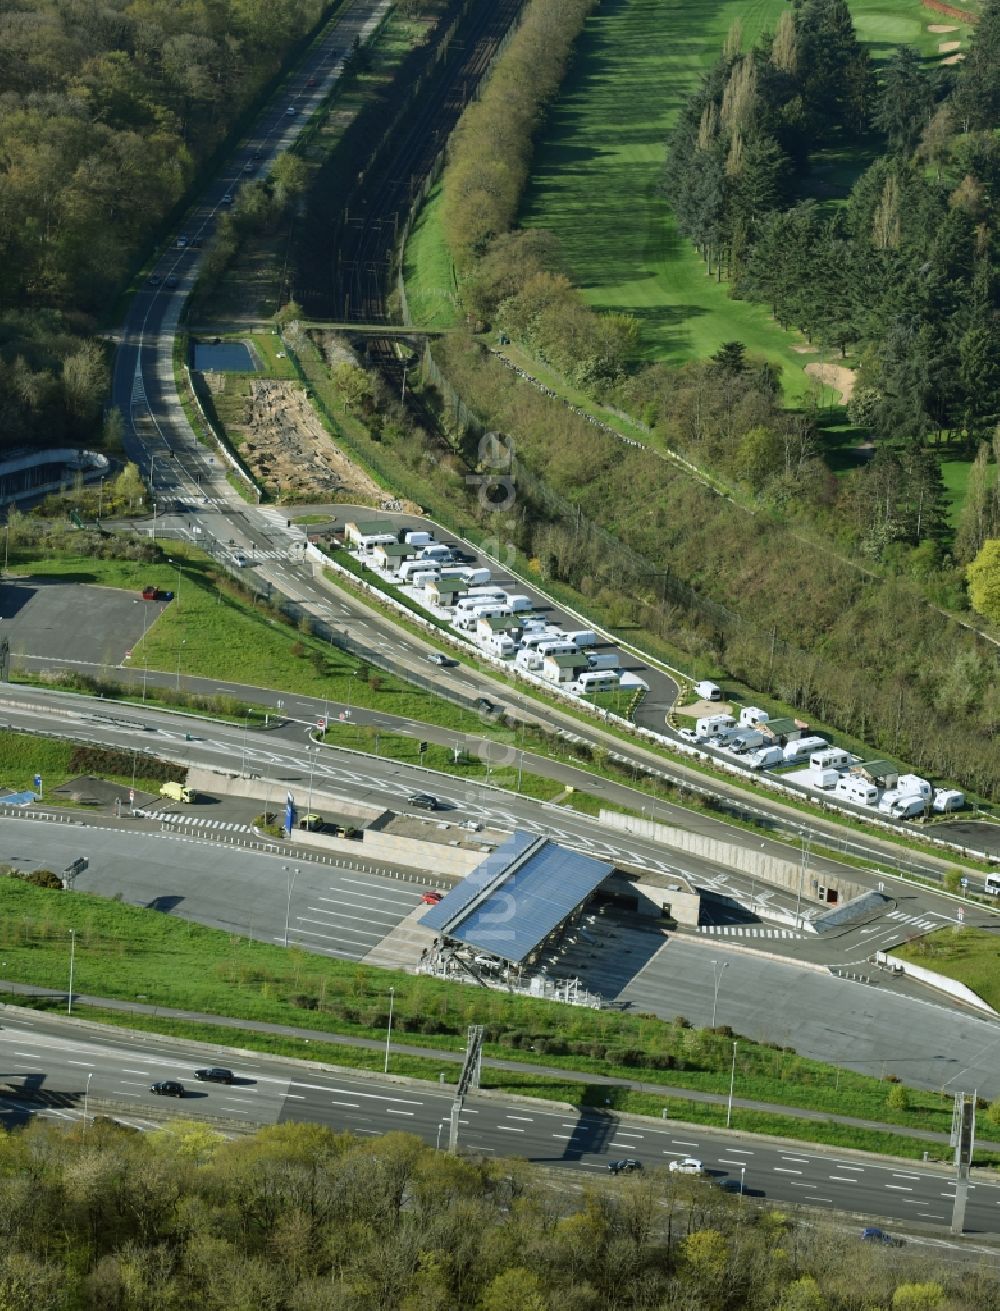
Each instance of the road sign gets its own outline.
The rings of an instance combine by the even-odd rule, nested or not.
[[[957,911],[957,918],[959,923],[964,923],[965,913],[964,907],[960,906]]]
[[[319,717],[316,722],[316,726],[319,731],[325,732],[327,727],[327,720],[323,717]]]
[[[960,880],[960,885],[964,888],[968,888],[970,884],[968,877],[963,876]]]
[[[41,774],[35,774],[33,780],[35,790],[41,795],[43,788],[43,780]]]
[[[129,791],[129,804],[132,805],[134,804],[135,796],[134,790],[130,788]]]

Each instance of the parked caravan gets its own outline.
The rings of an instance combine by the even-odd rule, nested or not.
[[[797,739],[790,742],[784,747],[784,760],[789,763],[801,761],[813,752],[824,748],[828,745],[824,739],[817,736],[811,736]]]
[[[541,656],[568,654],[578,654],[575,644],[567,641],[564,636],[556,638],[551,637],[545,638],[537,644],[536,649]]]
[[[965,794],[958,790],[935,790],[932,806],[934,811],[940,813],[945,813],[959,810],[965,807],[966,801]]]
[[[491,603],[502,604],[504,600],[504,593],[498,589],[481,589],[471,591],[457,601],[456,606],[457,613],[470,613],[479,607]]]
[[[481,641],[481,646],[484,651],[504,659],[513,658],[517,649],[517,645],[511,636],[504,632],[490,634]]]
[[[878,802],[878,789],[869,781],[860,777],[852,775],[840,775],[835,786],[835,793],[837,797],[860,805],[873,806]]]
[[[850,763],[849,753],[839,748],[827,747],[810,754],[810,768],[816,771],[831,769],[838,770],[847,768]]]
[[[421,589],[426,589],[428,584],[437,580],[440,574],[440,570],[433,570],[425,569],[417,571],[409,577],[409,581],[410,585]]]
[[[437,573],[441,572],[439,566],[422,559],[411,559],[403,562],[397,572],[400,579],[405,582],[409,582],[415,572],[425,572],[432,569]]]
[[[912,774],[906,774],[899,777],[896,784],[896,790],[901,798],[915,796],[927,801],[931,801],[933,794],[933,789],[928,781]]]
[[[486,618],[496,618],[510,613],[508,609],[499,601],[482,602],[466,613],[475,621]]]
[[[619,676],[615,673],[610,671],[589,671],[580,675],[577,684],[582,695],[618,689],[620,683]]]
[[[694,689],[695,692],[702,700],[717,701],[722,699],[722,693],[720,688],[712,682],[707,680],[703,680],[695,684]]]
[[[526,648],[522,646],[516,653],[515,658],[515,665],[519,668],[529,671],[537,671],[541,669],[542,665],[542,657],[532,648]]]
[[[617,669],[619,665],[619,654],[615,651],[609,652],[587,652],[587,660],[592,670],[602,670]]]
[[[423,530],[410,530],[403,533],[402,541],[406,544],[416,547],[425,547],[433,543],[433,535],[429,531]]]
[[[813,787],[823,790],[830,790],[835,788],[840,776],[837,770],[833,769],[822,769],[820,770],[811,770],[810,777],[810,782]]]
[[[892,814],[894,807],[899,799],[899,794],[895,789],[891,789],[884,792],[878,803],[878,812],[884,814]]]
[[[573,641],[579,649],[588,648],[597,645],[597,634],[590,630],[566,632],[567,639]]]
[[[757,707],[751,706],[741,707],[739,718],[739,725],[741,728],[748,727],[755,727],[760,724],[768,722],[769,716],[767,712]]]
[[[725,714],[718,714],[696,720],[695,729],[696,740],[715,738],[735,728],[735,721],[731,715]]]
[[[420,558],[424,560],[435,560],[441,563],[449,562],[453,559],[451,550],[448,546],[441,544],[431,544],[420,549]]]
[[[784,755],[781,746],[765,746],[753,753],[748,762],[752,769],[764,769],[783,763]]]
[[[567,642],[566,636],[559,630],[547,627],[527,632],[522,639],[522,646],[528,649],[538,650],[543,643],[561,642]]]
[[[476,567],[462,566],[461,573],[470,587],[489,583],[491,579],[491,572],[489,568],[483,567]]]
[[[520,613],[532,610],[534,605],[530,598],[525,595],[516,595],[506,594],[506,602],[512,613]]]

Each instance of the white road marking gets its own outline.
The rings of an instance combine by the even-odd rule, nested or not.
[[[387,1114],[410,1117],[412,1118],[415,1114],[413,1111],[399,1110],[388,1106],[385,1110]]]
[[[801,1175],[803,1171],[780,1167],[772,1167],[774,1172]]]
[[[331,1105],[353,1109],[357,1109],[359,1104],[358,1103],[332,1100]]]
[[[498,1125],[497,1128],[502,1131],[514,1132],[518,1132],[522,1133],[526,1132],[523,1128],[519,1128],[512,1126],[502,1125]]]

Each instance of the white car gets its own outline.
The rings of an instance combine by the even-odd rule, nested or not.
[[[701,1175],[703,1172],[702,1162],[696,1158],[687,1156],[680,1158],[671,1160],[668,1167],[670,1171],[690,1175]]]

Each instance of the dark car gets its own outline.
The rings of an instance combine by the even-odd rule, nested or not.
[[[231,206],[234,202],[234,198],[231,192],[227,192],[223,195],[221,203],[224,205]]]
[[[903,1240],[892,1236],[880,1228],[876,1227],[867,1227],[862,1230],[861,1237],[862,1241],[883,1245],[895,1247],[899,1247],[903,1246]]]
[[[232,1084],[235,1077],[232,1070],[221,1067],[211,1067],[195,1070],[194,1074],[195,1080],[227,1084]]]
[[[629,1158],[609,1162],[608,1167],[609,1172],[615,1175],[624,1172],[642,1171],[643,1167],[641,1162],[635,1159]]]
[[[185,1088],[183,1084],[174,1080],[166,1080],[153,1083],[150,1087],[150,1091],[156,1095],[171,1096],[180,1098],[185,1096]]]
[[[161,275],[155,272],[150,274],[148,281],[151,286],[158,286],[161,281]]]
[[[167,288],[173,289],[179,286],[179,280],[177,276],[172,273],[165,278],[165,284]]]
[[[412,807],[433,811],[437,809],[439,805],[438,798],[430,794],[418,793],[408,797],[408,804]]]
[[[310,87],[314,87],[318,85],[318,79],[314,76],[310,76],[307,80],[306,86]]]

